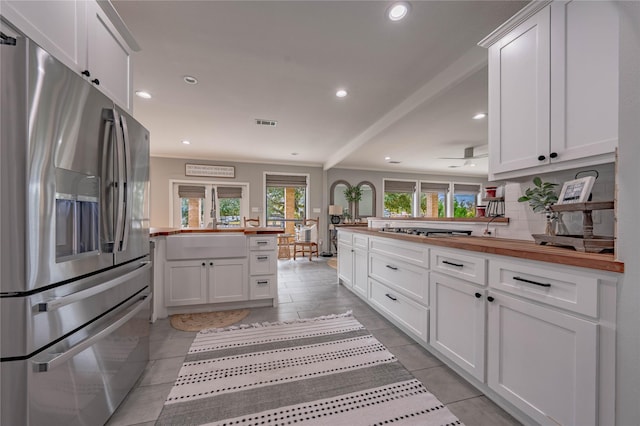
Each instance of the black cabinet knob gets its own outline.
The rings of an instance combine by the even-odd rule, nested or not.
[[[539,161],[544,161],[546,158],[547,157],[543,155],[539,155],[538,158]]]
[[[206,266],[206,263],[204,262],[203,261],[202,266]]]
[[[488,298],[487,296],[487,300],[490,302],[493,302],[495,300],[494,297],[490,296]]]
[[[99,85],[100,83],[100,82],[97,78],[90,81],[92,82],[92,83],[96,85]]]
[[[90,77],[90,73],[89,70],[85,70],[81,72],[81,74],[87,77]]]
[[[210,262],[209,265],[212,266],[213,266],[213,262]]]
[[[550,158],[553,159],[558,157],[558,154],[556,152],[552,152],[551,154],[550,152]]]
[[[476,292],[475,295],[476,298],[481,298],[482,295],[480,293]]]

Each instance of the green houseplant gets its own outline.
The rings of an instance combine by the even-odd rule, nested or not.
[[[558,184],[547,182],[543,182],[540,177],[536,177],[533,179],[534,187],[526,189],[524,195],[518,198],[518,202],[528,202],[533,211],[537,213],[545,212],[546,218],[547,220],[545,233],[550,235],[554,234],[553,226],[554,220],[558,217],[551,211],[550,207],[558,201],[558,195],[555,190]]]
[[[351,186],[347,188],[343,191],[345,198],[349,202],[349,206],[350,206],[349,210],[355,214],[356,212],[356,205],[362,198],[362,192],[360,186]],[[345,220],[347,217],[345,214]],[[354,219],[355,221],[355,216]]]

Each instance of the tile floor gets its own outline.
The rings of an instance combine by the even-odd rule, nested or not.
[[[488,426],[519,425],[517,421],[492,402],[481,393],[376,312],[359,298],[337,282],[337,272],[326,264],[326,259],[322,258],[310,262],[307,258],[295,260],[281,260],[278,265],[279,279],[279,306],[275,308],[262,308],[252,309],[250,315],[243,321],[248,323],[313,317],[344,312],[351,310],[356,318],[382,343],[386,346],[413,375],[418,379],[466,425]],[[158,416],[196,333],[177,331],[165,319],[156,321],[151,327],[150,346],[150,361],[140,380],[108,422],[108,426],[136,425],[141,426],[153,425]]]

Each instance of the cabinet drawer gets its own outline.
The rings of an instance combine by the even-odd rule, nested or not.
[[[337,232],[337,239],[338,243],[342,243],[350,246],[352,245],[352,241],[353,233],[339,230]]]
[[[374,280],[370,279],[369,284],[371,291],[370,303],[377,307],[392,318],[400,323],[421,340],[426,342],[428,337],[427,333],[428,329],[428,309],[411,300],[394,290]]]
[[[482,257],[470,255],[456,251],[450,251],[438,249],[431,249],[431,270],[459,278],[481,285],[486,285],[486,259]]]
[[[270,275],[276,273],[277,266],[277,262],[276,260],[277,254],[273,252],[251,252],[249,258],[250,275]]]
[[[402,293],[406,296],[426,306],[429,304],[428,295],[428,270],[409,263],[375,253],[369,253],[370,263],[369,276],[394,289]]]
[[[267,298],[273,298],[276,293],[275,290],[277,286],[277,279],[275,275],[269,275],[271,276],[250,277],[249,281],[250,291],[250,298],[251,300]]]
[[[492,260],[489,267],[489,283],[492,288],[578,313],[594,317],[598,317],[598,285],[600,280],[597,275],[565,267],[561,268],[547,263]]]
[[[427,268],[429,267],[429,248],[425,245],[413,243],[405,241],[398,241],[386,238],[369,238],[369,249],[371,252],[383,254],[403,261]]]
[[[367,249],[368,247],[368,236],[364,235],[354,234],[352,239],[353,245],[354,248],[358,248]]]
[[[249,248],[251,251],[260,250],[275,250],[277,247],[276,238],[275,236],[261,237],[249,237]]]

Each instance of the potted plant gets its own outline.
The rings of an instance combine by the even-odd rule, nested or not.
[[[528,202],[533,211],[537,213],[545,212],[547,222],[546,225],[545,233],[549,235],[554,235],[553,223],[556,216],[551,210],[550,207],[558,201],[558,195],[555,190],[558,184],[547,182],[543,182],[540,177],[536,177],[533,179],[534,187],[526,189],[524,195],[518,198],[518,202]]]
[[[345,198],[349,203],[350,207],[349,211],[356,213],[356,205],[355,203],[359,202],[362,198],[362,192],[360,186],[350,186],[343,191]]]

